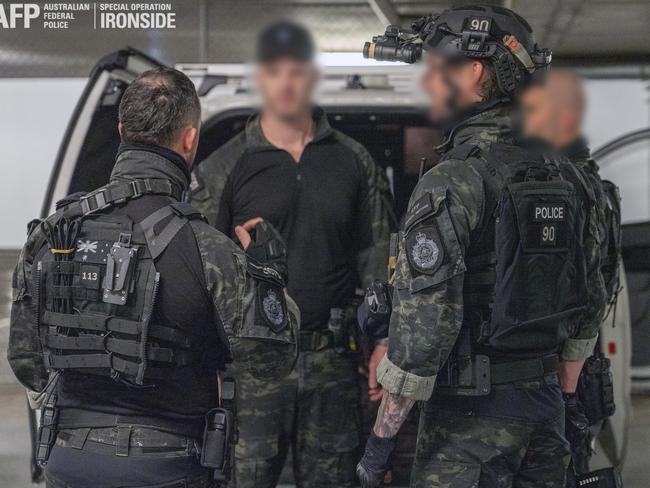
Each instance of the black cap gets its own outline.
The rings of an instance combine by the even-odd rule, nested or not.
[[[257,39],[256,58],[257,62],[264,62],[283,57],[287,57],[305,62],[310,62],[314,59],[315,50],[313,38],[308,30],[300,24],[290,21],[284,20],[269,25],[262,30]]]

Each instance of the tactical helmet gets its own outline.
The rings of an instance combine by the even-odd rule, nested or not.
[[[551,50],[538,48],[530,26],[522,17],[507,8],[495,6],[464,6],[420,18],[414,21],[409,31],[403,30],[397,26],[389,26],[383,36],[374,37],[372,43],[366,43],[364,50],[365,57],[383,60],[413,63],[421,58],[422,49],[440,53],[451,59],[466,58],[481,59],[491,63],[495,71],[498,88],[503,95],[510,96],[534,75],[544,71],[551,65]]]

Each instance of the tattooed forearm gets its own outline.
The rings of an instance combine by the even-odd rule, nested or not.
[[[374,432],[378,437],[387,438],[395,436],[406,419],[415,402],[410,398],[399,396],[384,392],[383,398],[379,408],[374,428]]]

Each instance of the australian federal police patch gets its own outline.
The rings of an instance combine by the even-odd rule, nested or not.
[[[433,226],[426,226],[413,229],[407,234],[406,241],[406,250],[408,261],[412,270],[424,274],[434,274],[443,262],[444,254],[444,250],[439,237],[437,229]]]
[[[282,332],[285,328],[288,322],[287,317],[287,309],[283,291],[278,287],[272,286],[267,283],[260,283],[258,290],[259,309],[264,320],[270,329],[276,334]]]

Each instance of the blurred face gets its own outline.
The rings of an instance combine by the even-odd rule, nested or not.
[[[547,90],[542,86],[532,86],[523,93],[520,99],[520,105],[522,110],[524,133],[528,137],[540,139],[554,146],[557,138],[557,126],[558,112],[554,107],[555,104],[549,99]]]
[[[302,62],[288,58],[280,58],[275,60],[258,64],[256,75],[257,85],[263,100],[264,109],[278,117],[289,120],[302,116],[307,112],[311,112],[313,93],[318,77],[317,69],[312,63]]]
[[[579,90],[579,82],[575,77],[562,74],[555,75],[551,74],[543,85],[535,85],[527,89],[520,97],[520,104],[522,111],[525,136],[540,139],[557,149],[563,149],[580,136],[582,121],[582,96]]]
[[[450,64],[441,56],[436,54],[431,54],[427,56],[426,69],[421,81],[422,88],[429,94],[431,101],[431,115],[434,121],[442,122],[450,118],[455,112],[481,100],[479,93],[484,69],[480,62],[469,60],[465,62]]]

